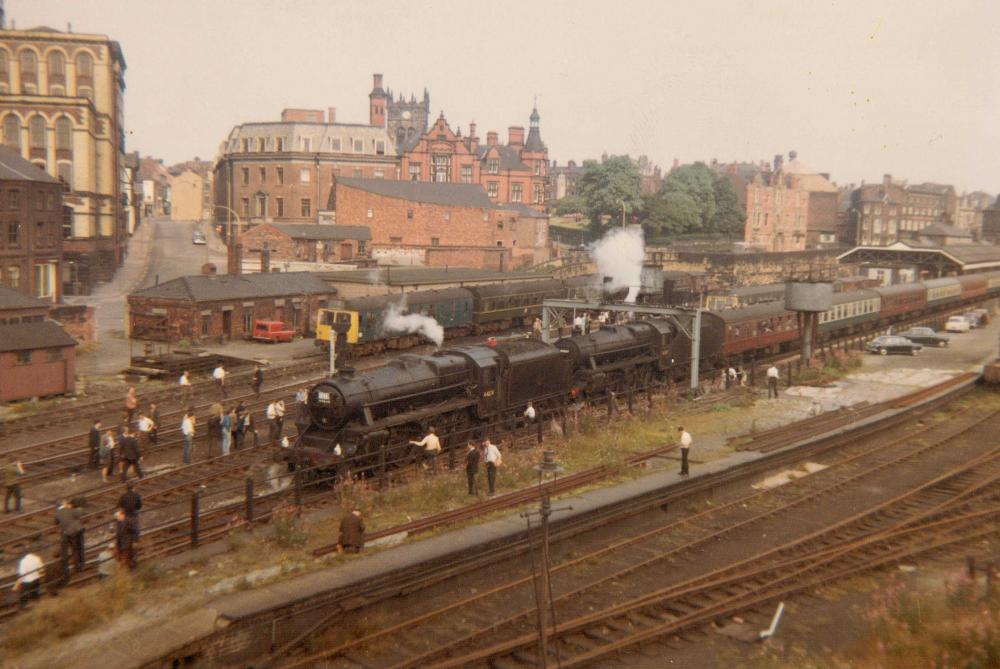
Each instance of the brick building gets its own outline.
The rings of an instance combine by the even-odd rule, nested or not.
[[[52,321],[44,320],[40,322],[26,322],[11,324],[0,324],[0,403],[29,398],[75,393],[75,357],[76,341],[66,333],[60,325]]]
[[[371,238],[371,230],[365,226],[290,224],[265,223],[258,225],[241,236],[244,258],[260,257],[266,243],[270,261],[344,262],[366,256]]]
[[[244,225],[269,222],[290,223],[317,223],[321,212],[331,209],[327,199],[336,176],[375,179],[399,179],[398,136],[413,142],[426,128],[429,99],[426,90],[423,102],[394,100],[391,92],[382,88],[382,76],[375,74],[373,89],[369,96],[369,120],[367,124],[341,123],[336,120],[336,110],[284,109],[278,122],[244,123],[231,130],[214,168],[214,200],[216,221],[233,220],[233,212]]]
[[[337,180],[332,195],[338,223],[344,225],[364,225],[371,229],[371,248],[373,257],[402,256],[413,258],[416,264],[459,264],[470,267],[518,266],[548,259],[548,218],[523,204],[495,205],[479,184],[368,180],[343,178]]]
[[[127,204],[123,187],[124,140],[123,109],[125,63],[119,43],[101,35],[70,33],[43,26],[25,30],[0,29],[0,124],[4,144],[49,174],[62,180],[67,186],[63,252],[66,261],[62,281],[67,293],[88,293],[97,282],[109,280],[123,260],[128,234]]]
[[[147,156],[139,160],[139,179],[141,186],[142,215],[150,217],[170,215],[170,186],[169,179],[170,175],[162,159]]]
[[[997,200],[992,204],[984,209],[981,230],[981,237],[984,241],[988,241],[995,244],[1000,244],[1000,195]]]
[[[311,272],[290,272],[286,273],[249,274],[237,276],[225,275],[199,275],[182,277],[127,295],[129,332],[131,338],[174,342],[185,340],[195,342],[231,340],[250,337],[255,320],[280,320],[304,336],[313,334],[317,309],[328,305],[337,292]]]
[[[527,138],[523,126],[511,126],[508,130],[508,141],[506,145],[499,143],[498,133],[491,131],[487,133],[486,143],[481,145],[474,123],[470,124],[468,137],[462,137],[460,130],[453,131],[442,113],[433,125],[419,139],[414,146],[403,153],[400,165],[400,178],[411,181],[446,183],[481,184],[490,200],[496,203],[525,203],[540,211],[544,211],[548,177],[548,151],[540,136],[540,117],[536,108],[532,110]]]
[[[789,164],[784,164],[781,156],[776,156],[773,171],[758,172],[746,190],[746,209],[745,242],[753,248],[774,252],[802,251],[807,249],[826,248],[837,246],[838,191],[825,174],[819,174],[803,165],[797,158],[795,152],[791,152]]]
[[[975,191],[970,193],[964,193],[957,198],[956,211],[954,224],[958,227],[968,231],[976,237],[981,233],[984,211],[993,204],[994,200],[993,196],[983,191]]]
[[[61,270],[63,249],[64,215],[63,199],[64,187],[62,183],[16,153],[4,147],[0,147],[0,283],[25,294],[44,299],[50,302],[59,302],[62,293]]]
[[[923,229],[936,223],[954,224],[957,208],[957,198],[953,186],[928,183],[909,185],[905,182],[893,181],[891,175],[885,174],[881,184],[863,184],[852,193],[849,221],[849,241],[864,246],[882,246],[891,244],[901,239],[915,239]]]
[[[52,305],[48,302],[29,296],[20,291],[0,285],[0,325],[26,322],[39,322],[45,320]]]
[[[212,163],[196,159],[168,167],[167,183],[169,187],[169,206],[171,221],[200,221],[210,218],[212,207]]]

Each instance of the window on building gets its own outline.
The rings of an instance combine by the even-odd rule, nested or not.
[[[8,229],[7,242],[8,246],[17,246],[20,244],[21,232],[21,224],[17,222],[8,222]]]
[[[281,152],[285,151],[285,139],[286,138],[282,137],[275,138],[276,147],[276,151]]]
[[[56,146],[57,152],[67,153],[72,152],[72,124],[69,118],[62,116],[57,119],[55,124]]]
[[[284,217],[284,199],[279,196],[276,200],[276,217]]]
[[[420,163],[414,163],[410,162],[408,168],[409,179],[412,181],[420,181],[421,168]]]
[[[412,209],[408,209],[407,212],[407,218],[408,220],[412,220],[414,216],[414,210]]]
[[[440,242],[438,237],[432,237],[431,240],[431,245],[434,246],[439,246]]]
[[[72,207],[65,206],[63,207],[62,228],[63,238],[69,238],[73,236],[73,231],[74,211]]]
[[[503,246],[503,242],[499,240],[496,242],[496,246],[498,247],[502,247]]]
[[[511,202],[521,202],[523,198],[523,185],[519,183],[514,183],[516,184],[512,184],[511,197]]]
[[[487,161],[487,172],[490,174],[499,174],[499,159],[495,158],[489,158]]]
[[[267,178],[267,176],[266,167],[259,167],[259,179],[262,184],[266,182]]]
[[[484,211],[482,215],[482,220],[484,221],[488,221],[489,219],[489,213],[485,211]]]
[[[202,315],[201,320],[201,335],[205,337],[209,336],[211,332],[211,321],[212,323],[211,315]]]
[[[54,84],[61,85],[65,83],[65,57],[63,53],[59,51],[53,50],[48,55],[48,79],[50,86]]]
[[[279,186],[284,184],[284,168],[278,167],[276,170],[276,182]]]
[[[539,177],[542,173],[542,169],[543,161],[539,160],[535,160],[535,175],[539,175]]]
[[[43,211],[45,208],[45,198],[44,194],[40,192],[36,192],[35,197],[35,207],[36,211]]]
[[[79,53],[76,59],[77,77],[78,84],[83,84],[90,85],[93,80],[93,56],[88,52],[84,51]]]
[[[254,313],[252,308],[244,308],[242,312],[242,322],[243,332],[249,334],[253,332],[253,326],[254,320],[253,315]]]
[[[311,199],[307,198],[301,198],[301,216],[306,217],[311,216]]]
[[[497,229],[498,231],[502,231],[504,228],[503,223],[501,222],[497,224]]]
[[[242,214],[245,218],[250,216],[250,202],[249,198],[242,198],[241,201]]]
[[[375,145],[376,147],[376,155],[385,155],[385,141],[376,141]]]
[[[30,365],[32,361],[32,351],[16,351],[16,364],[21,365]]]
[[[54,290],[53,282],[54,274],[53,267],[50,263],[35,264],[35,296],[39,298],[52,298]]]
[[[544,203],[544,190],[542,184],[537,183],[533,185],[533,203],[540,204]]]
[[[257,196],[257,208],[258,216],[263,217],[267,217],[267,196],[262,194]]]
[[[390,243],[397,244],[401,244],[402,242],[402,237],[398,236],[390,236]]]
[[[8,54],[6,50],[0,48],[0,83],[5,83],[9,82],[9,67]]]
[[[446,183],[450,181],[451,165],[451,155],[433,155],[431,160],[432,170],[432,181],[439,183]]]
[[[38,77],[37,70],[37,55],[32,49],[23,49],[20,53],[19,59],[20,61],[20,74],[22,85],[30,85],[37,86]]]
[[[257,152],[265,152],[266,148],[266,142],[265,138],[257,138]]]
[[[331,151],[336,152],[340,152],[342,149],[341,138],[331,138]]]
[[[449,221],[451,220],[451,213],[447,211],[444,214],[444,220]]]
[[[367,214],[367,218],[373,218],[374,213],[372,208],[368,208],[367,211],[366,216]]]
[[[499,191],[499,183],[495,181],[490,181],[487,185],[487,193],[489,197],[498,197]]]
[[[20,284],[20,268],[16,266],[11,266],[8,268],[7,277],[8,285],[12,288],[19,288]]]
[[[384,171],[380,169],[376,169],[378,170],[374,170],[373,175],[374,178],[384,178]]]
[[[242,138],[241,143],[241,151],[245,153],[250,151],[250,140],[247,138]]]
[[[3,125],[3,144],[12,149],[19,151],[21,146],[20,125],[18,117],[11,113],[4,118]]]
[[[461,183],[472,183],[473,177],[473,169],[471,165],[462,165],[460,172],[460,179]]]
[[[309,183],[311,180],[311,173],[310,169],[306,168],[300,170],[300,183]]]
[[[243,185],[248,185],[250,180],[250,171],[248,167],[242,167],[241,170],[241,179]]]
[[[300,150],[304,152],[311,152],[311,138],[307,137],[300,137]]]
[[[47,145],[46,138],[46,126],[44,118],[38,115],[34,115],[29,122],[29,129],[30,147],[34,150],[45,150]]]
[[[364,144],[363,140],[359,139],[355,139],[353,142],[353,149],[355,153],[364,153]]]

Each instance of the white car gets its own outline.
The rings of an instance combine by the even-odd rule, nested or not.
[[[945,331],[950,332],[968,332],[971,328],[969,321],[963,316],[951,316],[945,324]]]

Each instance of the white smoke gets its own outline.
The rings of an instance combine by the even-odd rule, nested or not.
[[[641,227],[636,225],[623,229],[613,229],[601,239],[591,245],[591,254],[597,266],[599,277],[610,277],[611,281],[607,286],[611,291],[628,287],[627,303],[634,303],[641,285],[641,276],[644,259],[644,235]]]
[[[406,304],[405,300],[391,303],[384,314],[383,323],[383,330],[389,333],[409,333],[420,334],[433,342],[437,347],[442,345],[444,338],[444,328],[432,317],[417,313],[404,313],[406,309]]]

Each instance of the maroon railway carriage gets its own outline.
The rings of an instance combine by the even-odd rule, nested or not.
[[[964,275],[957,277],[961,287],[960,300],[965,301],[972,300],[984,297],[987,292],[987,276],[983,274],[972,274],[970,275]]]
[[[893,323],[904,319],[907,315],[923,311],[927,306],[927,287],[921,283],[907,283],[875,288],[875,292],[879,294],[881,300],[880,313],[880,320],[884,323]]]
[[[791,343],[797,341],[799,334],[797,315],[793,312],[784,309],[782,301],[758,304],[736,309],[728,309],[711,312],[725,323],[725,338],[722,351],[725,357],[738,356],[754,351],[775,353],[788,349]]]

